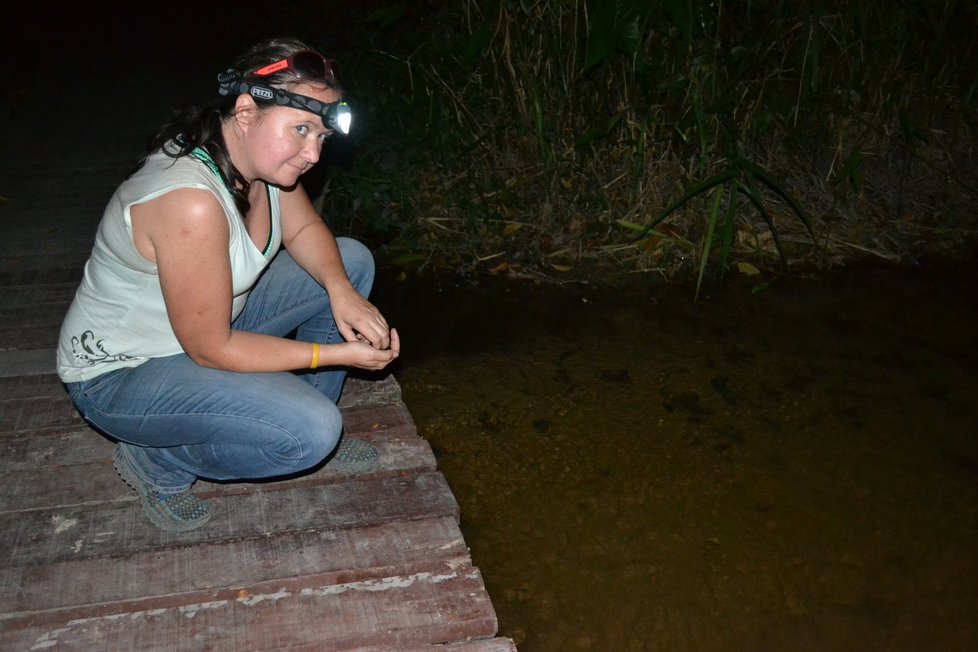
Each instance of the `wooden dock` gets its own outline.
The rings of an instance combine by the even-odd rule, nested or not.
[[[88,428],[75,412],[54,371],[54,350],[60,323],[77,287],[106,201],[139,156],[147,135],[159,125],[199,61],[187,47],[163,56],[130,40],[125,57],[101,56],[106,43],[89,35],[82,45],[48,52],[51,64],[0,99],[0,309],[0,539],[0,651],[31,650],[195,650],[438,650],[502,652],[516,650],[511,640],[498,637],[495,611],[459,528],[459,507],[426,442],[419,436],[394,377],[350,378],[341,403],[346,435],[369,439],[381,452],[376,470],[354,477],[340,475],[327,465],[317,472],[286,482],[196,485],[194,491],[209,499],[213,517],[204,528],[185,534],[164,534],[148,522],[133,491],[118,478],[110,461],[112,444]],[[49,102],[51,87],[72,100],[72,137],[66,142],[63,129],[49,128],[64,121],[63,110]]]
[[[438,650],[503,652],[517,649],[510,639],[498,638],[495,611],[460,531],[458,506],[426,442],[418,434],[393,376],[375,380],[351,378],[341,403],[347,435],[369,439],[380,451],[380,465],[370,473],[348,478],[326,467],[296,480],[255,484],[198,484],[194,491],[209,499],[214,514],[207,526],[189,533],[167,535],[148,523],[134,494],[116,475],[110,461],[112,444],[91,430],[77,416],[54,374],[35,374],[0,377],[4,490],[0,496],[0,650]]]

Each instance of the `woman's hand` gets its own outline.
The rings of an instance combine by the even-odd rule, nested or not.
[[[381,352],[393,348],[394,336],[386,320],[377,308],[350,286],[340,291],[330,291],[330,306],[336,324],[341,334],[347,342],[367,344]]]
[[[330,356],[330,363],[342,366],[347,366],[370,370],[381,370],[398,357],[400,350],[399,338],[396,329],[391,329],[389,336],[389,348],[379,349],[369,343],[362,341],[355,341],[332,345],[327,348],[335,348],[335,354]]]

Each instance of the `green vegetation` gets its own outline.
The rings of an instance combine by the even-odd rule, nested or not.
[[[463,274],[487,272],[557,280],[595,273],[649,273],[704,282],[734,268],[780,273],[823,269],[867,258],[899,264],[973,256],[976,231],[978,91],[978,10],[968,1],[815,0],[797,3],[708,0],[469,0],[458,3],[376,4],[348,33],[370,36],[340,56],[358,113],[356,156],[350,169],[332,171],[321,199],[324,213],[337,229],[370,240],[393,263],[418,272],[448,268]]]

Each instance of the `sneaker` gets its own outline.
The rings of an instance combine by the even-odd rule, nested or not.
[[[188,531],[204,525],[210,519],[210,513],[206,504],[187,490],[176,494],[161,494],[142,480],[136,472],[131,462],[118,444],[113,451],[113,466],[122,479],[139,495],[146,515],[156,526],[165,531],[176,532]]]
[[[339,445],[329,464],[337,471],[348,474],[356,474],[370,471],[376,466],[379,453],[374,446],[362,440],[350,438],[344,436]]]

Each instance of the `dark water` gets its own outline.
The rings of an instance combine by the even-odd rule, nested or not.
[[[460,502],[464,534],[496,605],[501,634],[515,638],[522,652],[561,650],[978,650],[978,397],[978,287],[974,270],[939,273],[859,269],[820,280],[779,281],[755,295],[749,282],[735,280],[693,305],[689,289],[650,285],[644,289],[506,286],[455,280],[381,282],[374,297],[402,333],[403,353],[397,374],[408,406]]]

